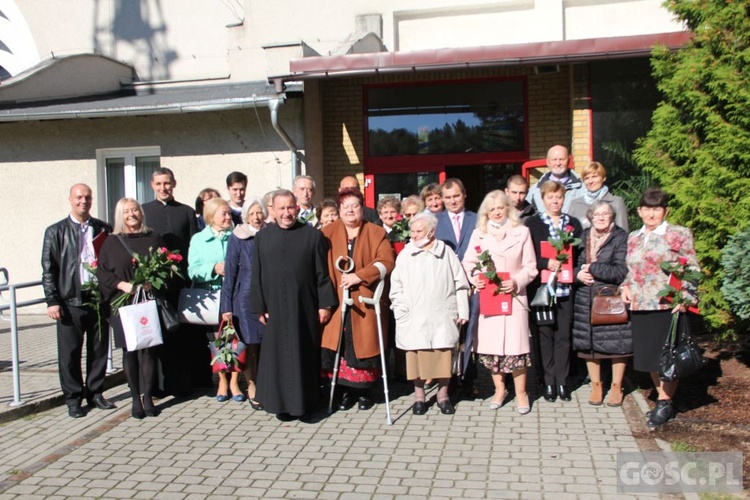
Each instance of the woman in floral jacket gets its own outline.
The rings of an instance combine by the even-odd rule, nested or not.
[[[674,417],[672,397],[677,387],[677,381],[667,382],[660,380],[658,376],[659,357],[669,332],[673,314],[685,311],[685,306],[673,306],[657,294],[669,283],[669,275],[659,267],[664,262],[678,263],[698,269],[692,234],[689,229],[667,223],[665,219],[668,213],[666,193],[656,188],[649,188],[643,194],[637,210],[645,225],[629,235],[626,263],[630,271],[622,285],[622,299],[630,304],[635,370],[649,372],[658,392],[658,401],[655,409],[649,413],[648,426],[654,428],[663,425]],[[695,290],[692,284],[684,281],[682,293],[695,300]]]

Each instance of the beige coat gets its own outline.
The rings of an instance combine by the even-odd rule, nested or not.
[[[459,328],[455,320],[459,319],[469,320],[469,303],[468,299],[469,285],[465,273],[457,256],[443,241],[435,240],[434,245],[428,250],[423,250],[410,243],[401,252],[396,261],[396,266],[391,276],[391,286],[390,297],[396,324],[396,344],[400,349],[409,350],[454,348],[459,338]]]

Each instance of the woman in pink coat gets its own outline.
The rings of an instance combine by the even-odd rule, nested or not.
[[[500,408],[507,394],[503,375],[512,372],[517,400],[517,412],[523,415],[530,412],[529,398],[526,389],[526,368],[531,366],[530,357],[528,302],[525,288],[538,274],[534,249],[529,230],[519,223],[509,200],[501,190],[495,190],[487,194],[478,210],[478,221],[463,260],[463,265],[472,283],[480,290],[486,286],[483,279],[477,279],[479,272],[475,268],[480,254],[488,250],[498,273],[507,272],[511,279],[502,281],[501,292],[513,294],[511,315],[479,315],[476,349],[481,362],[491,371],[495,393],[488,407],[493,410]]]

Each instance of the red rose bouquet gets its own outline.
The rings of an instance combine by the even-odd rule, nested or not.
[[[184,258],[176,251],[170,251],[164,247],[156,249],[150,248],[148,253],[142,256],[133,253],[132,263],[134,268],[134,278],[130,282],[134,288],[146,286],[151,289],[160,290],[165,288],[168,280],[174,277],[182,277],[178,265]],[[117,315],[117,310],[130,299],[130,294],[122,294],[112,301],[111,306],[113,315]]]

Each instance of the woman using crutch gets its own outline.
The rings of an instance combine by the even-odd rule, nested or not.
[[[370,388],[381,378],[380,343],[378,336],[378,318],[374,307],[360,302],[359,297],[372,298],[381,276],[376,261],[385,266],[387,275],[393,269],[395,257],[384,229],[363,219],[364,200],[359,190],[349,188],[341,191],[338,196],[340,219],[321,230],[330,243],[328,261],[329,273],[334,284],[340,292],[341,304],[345,298],[343,291],[348,290],[351,300],[350,305],[333,309],[331,319],[324,329],[322,339],[322,364],[324,376],[332,378],[337,351],[339,355],[336,384],[345,389],[338,407],[341,410],[347,410],[356,404],[361,411],[372,407]],[[337,269],[337,262],[342,270],[349,267],[341,258],[351,258],[354,264],[351,272],[342,272]],[[382,331],[387,332],[387,317],[380,318]],[[383,294],[383,309],[387,309],[387,294]]]

